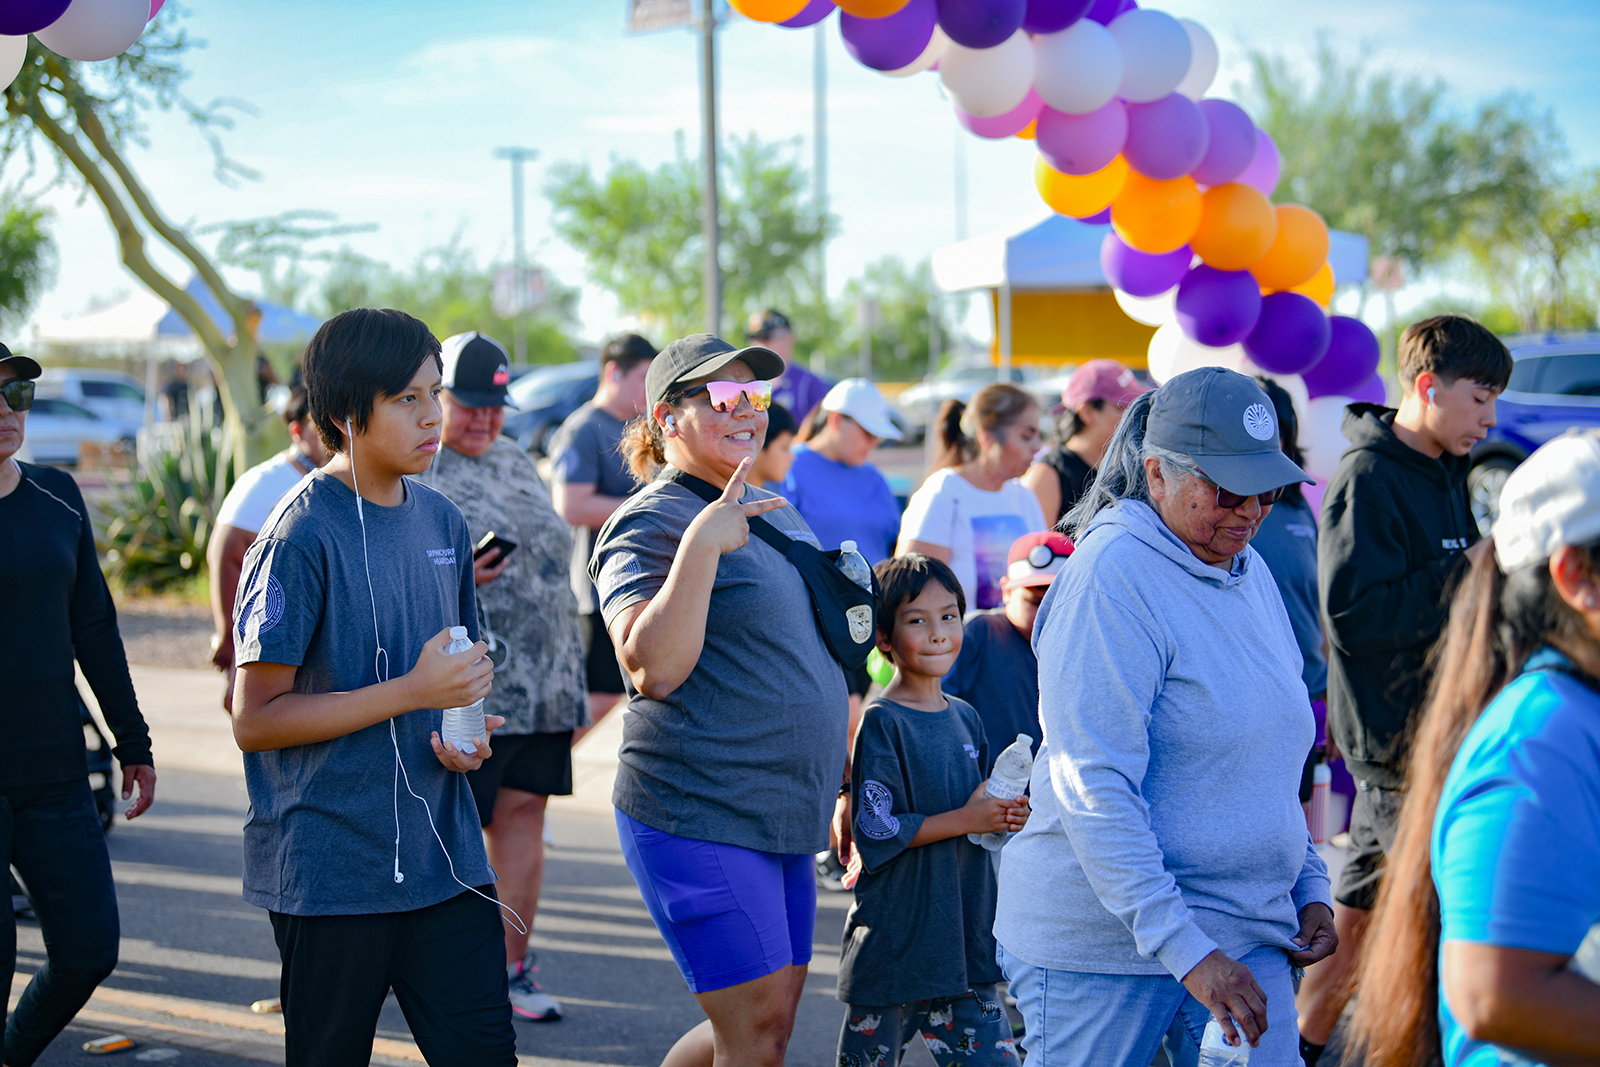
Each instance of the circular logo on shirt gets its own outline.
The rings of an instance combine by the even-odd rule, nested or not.
[[[1276,432],[1275,421],[1271,412],[1263,405],[1257,403],[1249,406],[1245,411],[1243,417],[1243,423],[1246,430],[1253,438],[1263,441],[1271,439]]]
[[[256,636],[267,633],[281,620],[286,604],[286,597],[281,585],[274,575],[268,574],[265,582],[257,586],[246,602],[238,624],[240,638],[247,636],[249,627],[254,623]]]

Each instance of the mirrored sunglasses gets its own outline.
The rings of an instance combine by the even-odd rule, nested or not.
[[[0,396],[13,411],[26,411],[32,408],[35,392],[35,382],[31,380],[19,379],[14,379],[0,386]]]
[[[766,379],[748,382],[720,381],[707,382],[687,389],[681,395],[686,398],[705,391],[713,409],[722,412],[730,412],[738,407],[741,395],[747,398],[755,411],[765,411],[770,407],[772,400],[772,383]]]
[[[1262,508],[1269,507],[1280,501],[1288,487],[1280,487],[1260,494],[1240,495],[1224,489],[1202,473],[1201,479],[1216,489],[1216,501],[1219,508],[1231,510],[1239,507],[1254,495]]]

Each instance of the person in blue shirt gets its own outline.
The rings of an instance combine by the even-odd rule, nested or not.
[[[1367,953],[1357,976],[1359,995],[1352,1036],[1367,1065],[1386,1067],[1441,1061],[1446,1067],[1497,1067],[1502,1064],[1557,1065],[1600,1062],[1600,972],[1594,957],[1600,933],[1600,436],[1572,432],[1545,445],[1507,479],[1492,536],[1494,552],[1482,554],[1456,594],[1440,650],[1436,680],[1413,746],[1406,801],[1389,861],[1388,885],[1367,940],[1385,951]]]
[[[823,397],[817,417],[820,424],[796,451],[782,494],[800,511],[827,551],[839,547],[843,540],[854,540],[863,555],[872,566],[893,556],[900,525],[900,508],[884,476],[867,459],[883,440],[900,440],[901,434],[891,418],[889,405],[877,387],[865,378],[852,378],[839,382]]]

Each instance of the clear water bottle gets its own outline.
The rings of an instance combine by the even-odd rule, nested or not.
[[[1028,735],[1019,733],[1016,738],[998,757],[986,785],[987,796],[1010,800],[1021,796],[1027,789],[1033,769],[1032,738]],[[982,834],[968,834],[969,841],[991,851],[999,851],[1009,836],[1004,832],[991,832]]]
[[[1568,967],[1582,975],[1590,981],[1600,984],[1600,924],[1594,924],[1590,929],[1580,946],[1569,963]]]
[[[858,549],[857,541],[847,539],[841,543],[841,553],[837,565],[843,574],[868,592],[872,592],[872,569]]]
[[[469,706],[444,709],[440,737],[460,752],[470,754],[476,751],[475,739],[483,738],[486,734],[483,700],[481,699]],[[443,651],[447,654],[456,654],[470,650],[473,645],[464,626],[450,627],[450,642]]]
[[[1214,1017],[1207,1025],[1200,1046],[1198,1067],[1246,1067],[1251,1050],[1241,1033],[1240,1044],[1236,1047],[1228,1044],[1221,1027]]]

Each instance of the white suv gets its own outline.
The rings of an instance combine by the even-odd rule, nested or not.
[[[58,398],[86,408],[114,427],[120,436],[135,436],[144,422],[145,396],[140,381],[131,375],[119,372],[82,368],[48,368],[37,381],[37,394],[42,397]]]

